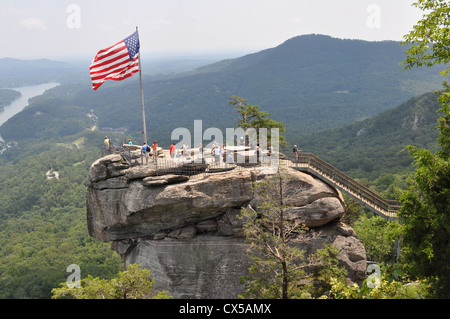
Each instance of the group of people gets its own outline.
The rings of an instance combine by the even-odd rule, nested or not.
[[[158,145],[156,140],[155,140],[151,147],[146,143],[145,142],[141,149],[143,153],[146,160],[147,165],[148,163],[148,159],[150,155],[151,154],[152,154],[153,162],[155,162],[158,155]],[[130,142],[129,143],[130,145]]]
[[[171,144],[169,151],[170,156],[172,160],[183,158],[184,159],[189,159],[191,155],[189,151],[185,142],[183,142],[181,153],[180,152],[180,151],[176,149],[176,144],[174,143]],[[202,147],[200,143],[199,149],[199,153],[202,154]]]
[[[169,153],[171,158],[173,160],[183,157],[183,159],[189,159],[191,154],[190,153],[185,142],[183,142],[181,154],[176,148],[175,142],[170,145]],[[158,144],[156,139],[151,146],[151,147],[146,143],[142,146],[141,150],[146,160],[147,165],[148,163],[148,159],[151,153],[154,162],[158,155]],[[220,147],[218,143],[215,141],[211,150],[211,154],[214,158],[214,163],[221,163],[221,157],[226,153],[226,149],[224,144]],[[233,152],[229,152],[226,158],[226,163],[231,164],[235,163]],[[297,159],[301,150],[294,144],[293,153],[293,157]],[[106,135],[104,141],[106,150],[110,151],[111,147],[110,144],[110,140]],[[262,152],[258,145],[256,148],[256,155],[259,160],[262,156]],[[203,157],[203,147],[200,142],[198,154]],[[271,145],[268,149],[267,155],[270,156],[272,152],[272,148]],[[241,139],[239,145],[246,145],[242,137]],[[128,139],[128,144],[133,146],[131,139]]]

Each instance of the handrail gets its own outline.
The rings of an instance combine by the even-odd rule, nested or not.
[[[387,200],[347,175],[328,163],[311,153],[297,152],[293,158],[279,162],[279,164],[285,165],[295,169],[308,172],[324,180],[348,195],[352,197],[380,216],[389,219],[397,219],[397,211],[401,208],[401,204],[394,200]],[[113,153],[117,153],[121,154],[123,159],[132,167],[132,157],[130,149],[123,144],[119,145],[118,139],[116,144],[115,142],[107,149],[102,150],[102,156]],[[210,169],[203,168],[197,169],[184,167],[181,171],[189,171],[193,174],[221,172],[230,170],[232,168],[228,167],[217,167]],[[171,172],[173,173],[180,172],[180,165],[174,165],[171,160],[170,163],[158,163],[156,169],[163,173]],[[264,166],[264,162],[258,162],[257,166]],[[242,167],[238,165],[231,165],[235,168]]]
[[[302,170],[306,170],[314,174],[317,174],[324,178],[338,188],[362,203],[380,216],[390,219],[395,219],[397,216],[397,212],[401,206],[400,202],[385,199],[371,190],[356,181],[333,166],[311,153],[298,152],[294,162],[291,159],[292,167]]]

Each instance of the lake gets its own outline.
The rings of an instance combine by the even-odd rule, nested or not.
[[[14,101],[9,105],[5,106],[3,112],[0,111],[0,126],[7,121],[7,120],[23,110],[27,106],[29,105],[29,99],[43,94],[47,90],[55,87],[60,84],[55,82],[51,82],[49,83],[29,86],[25,86],[16,88],[12,88],[10,89],[18,91],[23,95]],[[0,142],[3,142],[3,140],[0,135]]]

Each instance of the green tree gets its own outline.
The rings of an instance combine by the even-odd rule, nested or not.
[[[439,119],[439,136],[437,140],[440,148],[435,154],[425,149],[419,149],[412,146],[408,147],[417,168],[414,174],[409,180],[410,188],[401,195],[402,208],[399,214],[404,227],[403,239],[407,247],[406,252],[406,257],[414,274],[431,278],[437,297],[450,297],[450,247],[449,242],[450,216],[450,90],[448,85],[444,81],[444,89],[440,94],[440,100],[442,107],[439,111],[444,114]],[[410,33],[405,36],[405,44],[410,44],[404,63],[408,69],[414,66],[420,67],[424,65],[429,67],[437,64],[448,63],[450,59],[450,53],[448,46],[450,39],[450,8],[448,1],[438,0],[420,0],[413,5],[427,12]],[[450,71],[448,67],[440,73],[446,76]]]
[[[379,271],[371,275],[359,287],[358,284],[348,285],[343,281],[336,278],[331,278],[331,288],[328,294],[321,296],[321,299],[409,299],[423,299],[429,297],[430,285],[426,280],[416,281],[412,282],[404,272],[400,269],[398,264],[393,266],[391,265],[380,264]]]
[[[363,243],[366,250],[367,259],[372,261],[381,262],[390,262],[395,259],[394,252],[395,242],[399,239],[401,228],[397,221],[389,221],[379,216],[373,216],[371,219],[362,214],[355,223],[354,221],[353,227],[356,233]]]
[[[450,5],[448,1],[440,0],[420,0],[412,5],[427,13],[423,17],[404,38],[403,45],[411,45],[406,52],[406,58],[402,65],[406,65],[405,69],[409,69],[415,66],[418,67],[425,66],[430,67],[437,64],[445,64],[450,62],[450,57],[448,44],[450,43]],[[440,73],[446,75],[450,72],[449,66]]]
[[[299,281],[305,276],[304,265],[304,252],[293,245],[289,242],[305,231],[305,227],[298,221],[285,221],[285,211],[287,207],[283,201],[283,174],[279,171],[274,176],[266,178],[254,184],[254,191],[259,200],[258,206],[255,211],[252,207],[242,208],[241,217],[246,221],[244,228],[247,240],[250,244],[249,250],[251,254],[250,259],[252,263],[249,269],[250,275],[239,278],[241,283],[246,284],[245,291],[241,297],[254,298],[285,299],[310,297],[309,293],[298,285]]]
[[[71,298],[80,299],[146,299],[150,298],[155,299],[171,299],[172,297],[168,295],[166,291],[160,292],[156,294],[151,290],[154,283],[154,279],[150,280],[150,270],[146,269],[142,269],[140,265],[136,264],[131,264],[126,271],[119,272],[118,276],[110,280],[94,278],[90,275],[86,278],[80,280],[81,287],[77,288],[70,288],[66,282],[60,284],[61,288],[56,288],[52,289],[53,299]]]
[[[344,284],[347,282],[346,278],[347,270],[341,266],[338,257],[340,250],[332,244],[326,244],[323,249],[318,249],[315,254],[310,256],[311,263],[314,265],[314,279],[315,283],[313,287],[310,288],[313,292],[314,297],[319,297],[332,288],[332,283],[337,282]]]
[[[267,129],[268,137],[270,140],[271,136],[270,128],[278,128],[280,133],[286,132],[285,125],[283,122],[278,122],[268,117],[272,115],[272,114],[268,112],[260,110],[260,106],[256,105],[250,105],[247,103],[247,99],[233,95],[229,100],[229,104],[234,107],[239,116],[238,123],[238,127],[245,129],[252,128],[256,129],[265,128]],[[288,145],[286,141],[285,137],[280,134],[279,137],[279,145],[284,147]]]

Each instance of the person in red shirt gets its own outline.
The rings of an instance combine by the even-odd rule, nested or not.
[[[158,145],[156,140],[155,140],[152,146],[153,154],[153,161],[156,161],[157,153]]]
[[[175,143],[173,143],[170,147],[170,155],[173,160],[175,158],[176,150]]]

